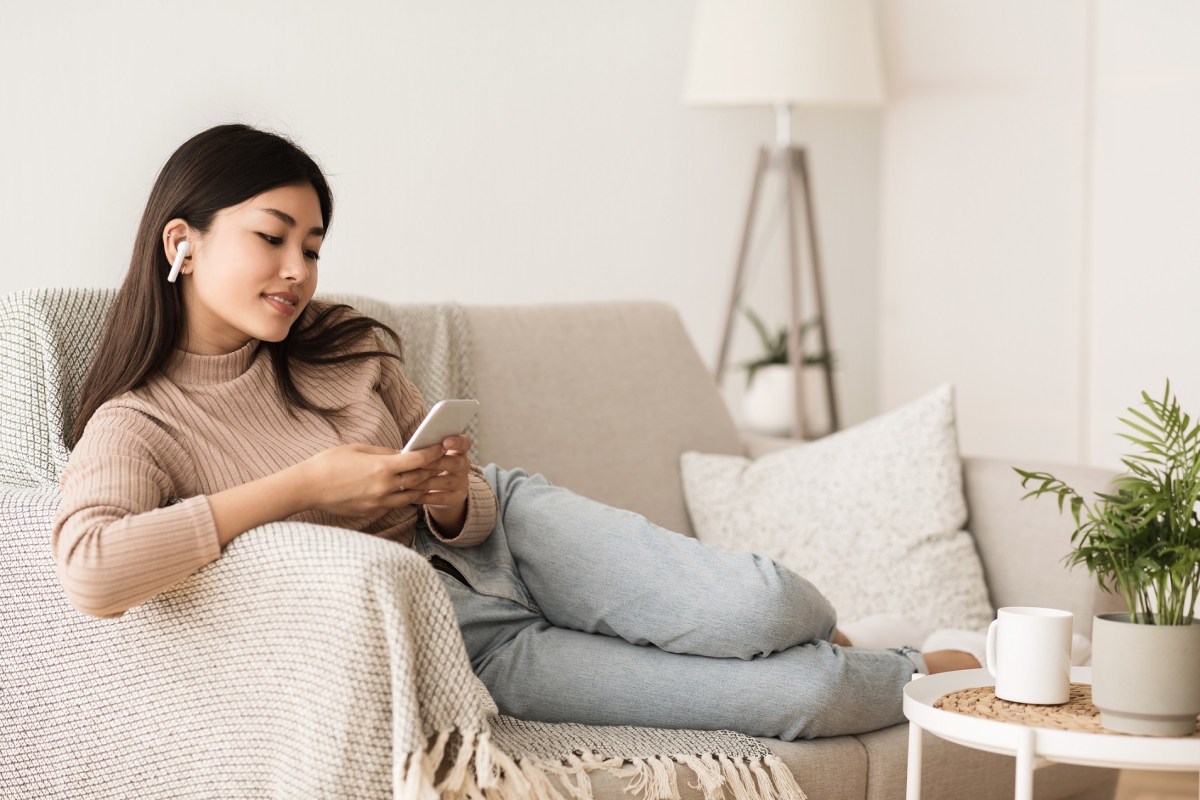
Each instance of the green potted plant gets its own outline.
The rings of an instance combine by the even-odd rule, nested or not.
[[[1156,735],[1186,735],[1194,732],[1200,708],[1200,623],[1194,619],[1200,580],[1200,425],[1183,413],[1168,381],[1161,400],[1142,392],[1145,411],[1129,407],[1130,416],[1118,419],[1130,432],[1118,434],[1136,447],[1121,459],[1128,471],[1114,477],[1110,492],[1098,492],[1090,502],[1052,474],[1017,469],[1025,488],[1033,487],[1024,497],[1056,496],[1060,512],[1069,504],[1075,525],[1068,564],[1084,564],[1105,591],[1121,594],[1128,608],[1128,613],[1097,615],[1093,626],[1092,693],[1104,727],[1123,732]]]
[[[744,308],[743,313],[756,331],[762,346],[761,355],[740,364],[747,372],[746,392],[743,397],[743,409],[746,426],[757,432],[774,435],[789,435],[795,427],[795,379],[789,359],[788,328],[785,324],[772,332],[760,317],[751,308]],[[805,400],[806,416],[808,429],[823,430],[828,427],[828,420],[819,419],[812,411],[823,407],[823,397],[817,390],[820,385],[815,379],[806,382]],[[831,360],[827,353],[804,353],[801,359],[802,367],[823,366]],[[800,337],[802,343],[806,336],[818,323],[815,318],[801,324]]]

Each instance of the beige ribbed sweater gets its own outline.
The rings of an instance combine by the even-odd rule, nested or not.
[[[161,375],[101,406],[89,422],[61,477],[62,496],[51,540],[61,582],[74,606],[96,616],[117,616],[220,557],[217,530],[206,496],[275,473],[334,445],[357,443],[400,449],[426,413],[424,400],[391,358],[374,358],[321,367],[297,366],[292,373],[304,396],[323,407],[347,407],[335,426],[319,414],[297,409],[292,417],[277,391],[269,351],[255,340],[229,355],[203,356],[178,351]],[[371,533],[411,546],[420,510],[406,505],[370,522],[311,510],[291,518]],[[471,466],[467,519],[460,534],[447,542],[460,547],[476,544],[488,537],[496,521],[497,499],[478,468]],[[438,530],[427,514],[430,530]]]

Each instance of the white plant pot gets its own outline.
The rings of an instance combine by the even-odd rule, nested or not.
[[[1169,736],[1189,735],[1195,732],[1200,708],[1200,620],[1187,627],[1132,623],[1127,613],[1101,614],[1094,619],[1092,662],[1092,697],[1094,705],[1100,710],[1101,724],[1111,730],[1131,734]]]
[[[795,412],[795,383],[792,367],[788,365],[774,364],[759,368],[743,397],[743,423],[748,429],[757,433],[776,436],[790,436],[797,432]],[[804,410],[806,422],[806,434],[810,437],[827,433],[829,426],[829,418],[822,367],[805,368],[804,379]]]

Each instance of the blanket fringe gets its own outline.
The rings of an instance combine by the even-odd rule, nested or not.
[[[764,762],[774,780],[776,791],[776,796],[784,800],[808,800],[807,796],[797,782],[795,777],[789,768],[776,756],[772,754],[765,757]]]
[[[466,795],[468,791],[469,768],[475,755],[477,731],[469,730],[462,733],[462,740],[454,763],[444,779],[438,786],[439,792],[444,796]]]
[[[680,793],[676,763],[689,769],[697,782],[687,781],[688,786],[701,792],[705,800],[808,800],[789,769],[773,754],[757,760],[716,755],[680,754],[631,759],[603,758],[594,753],[575,753],[560,761],[512,756],[493,744],[490,732],[446,730],[434,737],[427,752],[410,754],[398,771],[397,800],[594,800],[590,775],[601,770],[626,781],[625,793],[647,800],[674,800]],[[458,736],[458,750],[450,749],[452,738]],[[448,752],[453,753],[453,763],[444,763]]]
[[[733,800],[755,800],[752,791],[752,783],[749,787],[745,784],[743,773],[739,770],[740,764],[733,759],[722,755],[719,759],[726,784],[733,793]],[[748,769],[745,774],[749,774]]]
[[[493,754],[495,749],[492,744],[490,732],[485,731],[477,738],[477,749],[475,761],[477,784],[482,788],[489,788],[495,786],[499,779],[499,770],[493,765]]]
[[[433,784],[433,779],[434,772],[426,768],[424,755],[420,753],[413,753],[408,755],[403,764],[397,765],[400,771],[397,776],[396,787],[396,795],[399,800],[437,800],[438,793]]]
[[[676,765],[674,761],[660,757],[655,757],[649,761],[656,777],[654,785],[660,798],[667,800],[678,797],[679,791],[676,776]]]
[[[439,733],[435,740],[434,744],[426,754],[424,759],[427,766],[431,766],[436,770],[437,766],[441,764],[444,754],[446,746],[453,731],[447,730]]]
[[[589,775],[589,768],[584,758],[577,754],[571,754],[563,765],[549,768],[558,778],[573,800],[594,800]],[[596,762],[596,758],[592,756],[591,761]]]
[[[702,792],[705,800],[723,800],[724,794],[722,787],[724,782],[719,763],[714,756],[704,757],[687,754],[676,754],[674,759],[690,768],[697,779],[698,783],[688,783],[689,786]]]

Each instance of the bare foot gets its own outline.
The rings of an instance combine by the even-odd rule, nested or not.
[[[974,656],[962,651],[954,650],[939,650],[922,653],[930,674],[935,674],[957,670],[975,669],[981,666]]]
[[[835,628],[831,639],[832,643],[845,647],[851,647],[852,644],[849,638],[841,631]]]

